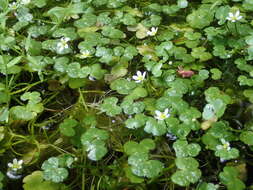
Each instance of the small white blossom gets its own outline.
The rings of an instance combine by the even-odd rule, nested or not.
[[[17,172],[11,171],[7,171],[6,175],[11,179],[16,179],[14,180],[19,179],[23,176],[22,175],[15,173]]]
[[[80,18],[79,17],[79,15],[77,14],[72,14],[74,15],[69,15],[64,17],[64,20],[70,20],[71,18],[76,19]]]
[[[177,139],[177,136],[176,136],[171,133],[167,133],[166,136],[168,139],[173,141]]]
[[[96,78],[95,78],[91,76],[90,76],[87,78],[91,81],[96,81]]]
[[[225,141],[225,139],[221,139],[221,141],[222,145],[217,145],[216,148],[217,150],[221,150],[224,149],[228,151],[231,149],[230,144],[229,142]]]
[[[220,162],[223,163],[227,161],[228,160],[226,160],[222,158],[220,158]]]
[[[18,160],[15,158],[14,158],[12,163],[8,163],[8,166],[11,170],[16,172],[17,170],[22,169],[23,160]]]
[[[164,111],[165,112],[161,112],[158,110],[156,110],[155,113],[156,114],[155,118],[159,120],[163,120],[169,117],[170,117],[169,110],[167,107]]]
[[[75,14],[70,16],[74,19],[78,19],[79,17],[79,15],[77,14]]]
[[[135,74],[132,78],[136,81],[134,82],[139,83],[145,80],[146,72],[141,73],[140,71],[137,71],[136,76]]]
[[[60,52],[65,51],[63,50],[69,48],[68,41],[70,41],[70,38],[66,37],[62,37],[64,38],[61,38],[61,40],[57,45],[57,50]]]
[[[81,53],[79,57],[80,59],[84,59],[90,57],[91,57],[90,51],[86,50],[81,50],[81,52],[79,53]]]
[[[20,3],[24,5],[28,5],[31,1],[32,0],[21,0],[21,2]]]
[[[9,4],[9,8],[13,10],[17,9],[19,5],[17,2],[14,2]]]
[[[240,14],[240,13],[239,9],[237,12],[233,14],[232,12],[229,12],[229,16],[225,18],[228,20],[232,22],[235,22],[241,20],[243,18]]]
[[[158,30],[158,28],[156,27],[152,27],[150,31],[147,31],[147,35],[150,36],[155,36]]]
[[[171,65],[174,63],[171,61],[169,61],[168,64]]]

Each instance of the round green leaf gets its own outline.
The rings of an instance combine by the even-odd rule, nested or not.
[[[246,144],[252,146],[253,144],[253,132],[251,131],[243,131],[240,135],[240,140]]]

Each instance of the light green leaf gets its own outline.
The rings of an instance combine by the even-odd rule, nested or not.
[[[109,116],[114,116],[120,114],[122,110],[120,109],[122,108],[117,105],[118,99],[115,97],[110,97],[105,99],[104,99],[103,103],[100,107],[102,112],[107,112],[105,113]]]
[[[219,176],[220,179],[223,184],[225,184],[228,190],[242,190],[246,188],[245,184],[239,179],[239,171],[234,167],[230,166],[226,166],[225,168],[224,166],[223,172],[220,173]]]
[[[150,117],[147,121],[144,128],[144,131],[155,136],[159,136],[163,135],[167,132],[167,128],[164,122],[163,121],[159,122],[155,119]]]
[[[253,144],[253,132],[251,131],[243,131],[240,135],[240,140],[246,144],[252,146]]]
[[[75,130],[72,128],[78,125],[78,122],[76,120],[72,119],[65,119],[59,126],[61,133],[66,136],[74,136],[75,134]]]

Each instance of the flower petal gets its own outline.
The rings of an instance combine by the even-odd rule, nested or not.
[[[238,16],[237,19],[237,20],[241,20],[243,17],[242,16]]]
[[[135,80],[138,80],[138,76],[135,75],[131,77]]]
[[[240,15],[240,11],[239,10],[235,13],[235,17],[238,17]]]
[[[160,117],[158,116],[154,116],[154,118],[160,120]]]
[[[155,113],[158,117],[159,116],[161,115],[161,112],[158,110],[156,110]]]
[[[143,72],[143,78],[145,78],[146,74],[146,72]]]
[[[217,144],[216,149],[219,150],[223,149],[223,146],[222,145],[218,145]]]
[[[20,165],[24,164],[23,163],[23,160],[19,160],[18,163]]]
[[[142,76],[142,75],[141,71],[137,71],[137,76]]]
[[[234,14],[230,12],[229,15],[230,18],[235,16],[234,15]]]
[[[65,36],[64,41],[68,42],[69,40],[70,42],[70,38],[66,37]]]
[[[13,160],[13,164],[17,164],[18,162],[18,161],[15,157]]]
[[[225,144],[226,142],[224,138],[221,139],[222,144]]]

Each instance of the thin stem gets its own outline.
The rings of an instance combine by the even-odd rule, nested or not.
[[[105,92],[103,91],[95,90],[92,90],[88,91],[80,91],[83,93],[94,93],[105,94]]]
[[[85,190],[85,167],[82,167],[82,190]],[[82,149],[82,154],[81,161],[85,166],[86,160],[86,158],[85,151],[86,150]]]
[[[235,24],[235,29],[238,36],[239,34],[237,26],[237,23],[235,21],[234,26]]]
[[[45,81],[39,81],[37,82],[32,84],[24,88],[18,90],[10,93],[10,95],[12,95],[20,93],[24,91],[26,91],[33,87],[34,86],[35,86]]]
[[[81,90],[80,89],[79,87],[79,94],[80,96],[79,97],[81,102],[85,108],[86,111],[88,111],[88,108],[86,104]]]
[[[75,155],[63,149],[52,144],[47,144],[47,145],[52,147],[58,151],[58,152],[68,154],[74,156],[75,156]]]

